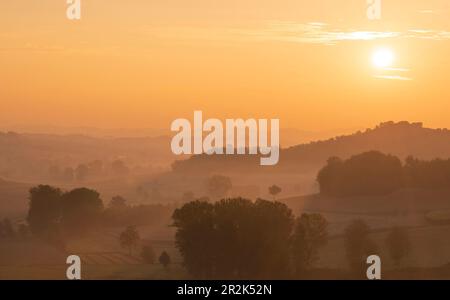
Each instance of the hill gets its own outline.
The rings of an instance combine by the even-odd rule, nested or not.
[[[178,161],[172,166],[175,172],[205,173],[230,172],[291,172],[298,173],[315,172],[324,165],[328,158],[334,156],[345,158],[358,153],[375,150],[394,155],[402,159],[410,155],[421,159],[444,158],[450,157],[450,131],[446,129],[433,129],[423,127],[422,123],[411,123],[403,121],[398,123],[390,122],[382,123],[374,128],[361,131],[348,135],[339,136],[326,140],[297,145],[289,148],[281,149],[279,164],[273,167],[263,167],[259,165],[259,156],[218,156],[198,155],[184,161]]]
[[[81,177],[87,180],[109,177],[123,173],[149,173],[156,172],[161,168],[167,168],[175,158],[170,150],[170,140],[168,136],[152,137],[132,137],[128,138],[98,137],[93,137],[81,135],[22,134],[11,132],[0,132],[0,176],[9,180],[24,182],[63,182],[67,183]]]

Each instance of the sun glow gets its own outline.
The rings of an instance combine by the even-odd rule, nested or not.
[[[394,54],[390,49],[384,48],[383,49],[379,49],[374,52],[372,56],[372,62],[375,67],[381,69],[386,68],[392,66],[392,64],[394,60],[395,59]]]

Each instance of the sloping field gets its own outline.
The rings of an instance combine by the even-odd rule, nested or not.
[[[401,263],[398,267],[403,268],[438,268],[450,263],[450,226],[426,226],[424,227],[409,228],[407,231],[411,244],[411,252]],[[339,236],[331,237],[328,243],[320,252],[320,259],[317,266],[322,268],[341,269],[347,269],[348,267],[345,250],[344,237],[340,234]],[[385,270],[393,270],[396,268],[388,252],[386,242],[387,230],[376,230],[368,236],[376,243],[378,249],[376,253],[372,253],[379,255],[382,261],[382,268]]]
[[[422,213],[437,210],[450,209],[450,189],[436,190],[403,189],[384,196],[369,196],[347,197],[342,198],[325,196],[319,194],[282,199],[280,201],[287,204],[296,214],[303,210],[308,211],[314,211],[338,213],[375,215],[380,214],[395,214]]]
[[[2,239],[0,242],[0,266],[10,266],[12,265],[17,266],[40,265],[64,265],[66,261],[67,255],[64,251],[57,249],[38,240],[19,241]]]

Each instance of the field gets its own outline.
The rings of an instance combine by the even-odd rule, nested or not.
[[[181,258],[175,248],[172,240],[143,240],[143,243],[151,243],[157,255],[163,251],[167,251],[172,259],[172,263],[167,270],[159,264],[146,264],[141,260],[137,251],[133,251],[132,256],[118,246],[113,246],[107,252],[105,246],[116,244],[112,234],[99,238],[99,233],[95,233],[91,237],[75,241],[70,246],[67,252],[57,250],[37,241],[17,242],[8,241],[0,243],[0,279],[65,279],[66,266],[65,259],[70,254],[78,254],[82,260],[82,275],[84,279],[181,279],[189,278],[181,263]],[[395,266],[387,253],[385,243],[387,231],[382,229],[374,230],[369,237],[376,242],[379,250],[375,253],[381,256],[383,274],[391,278],[431,278],[450,279],[450,269],[450,240],[442,237],[450,236],[450,226],[435,226],[428,225],[420,227],[409,227],[408,232],[412,246],[412,252],[399,266]],[[336,270],[347,271],[347,262],[345,253],[344,240],[342,234],[331,235],[328,243],[320,252],[320,258],[316,266],[321,270],[327,270],[317,275],[321,278],[340,276]],[[92,243],[96,238],[100,243]]]
[[[142,238],[140,244],[130,253],[119,245],[118,238],[121,228],[116,228],[94,232],[85,237],[71,240],[67,244],[65,251],[56,249],[38,240],[34,239],[23,241],[1,240],[0,247],[0,279],[65,279],[67,265],[65,264],[67,256],[74,254],[80,256],[82,263],[82,275],[84,279],[180,279],[186,276],[184,269],[181,264],[181,259],[174,246],[173,240],[165,239],[171,232],[171,228],[162,227],[157,229],[143,227],[138,229]],[[145,244],[153,247],[157,259],[162,251],[166,251],[171,257],[171,265],[166,269],[157,262],[153,264],[145,264],[140,257],[140,247]]]
[[[340,199],[315,195],[280,200],[287,204],[297,216],[302,213],[320,213],[329,221],[329,241],[320,251],[320,258],[316,264],[318,278],[341,278],[348,268],[345,250],[344,229],[355,219],[363,219],[372,229],[369,235],[379,249],[375,252],[382,258],[382,270],[389,278],[431,278],[450,279],[450,224],[435,224],[429,221],[429,215],[442,215],[438,212],[448,213],[447,201],[450,197],[449,191],[435,191],[430,194],[422,191],[402,191],[397,193],[381,197],[360,197]],[[0,240],[0,279],[65,279],[66,266],[65,261],[68,255],[79,255],[82,261],[82,276],[86,279],[179,279],[188,277],[182,265],[182,259],[175,246],[174,239],[175,229],[166,224],[155,226],[142,226],[137,228],[141,238],[139,245],[132,250],[122,248],[119,243],[119,235],[125,228],[110,228],[93,231],[82,238],[73,238],[67,241],[65,251],[58,250],[36,239],[20,240]],[[395,265],[389,255],[385,241],[390,228],[400,225],[406,229],[411,243],[411,252],[399,265]],[[165,270],[160,264],[145,264],[140,257],[141,247],[149,245],[153,248],[157,259],[164,250],[170,255],[172,264]]]
[[[395,266],[387,250],[385,242],[388,230],[376,230],[368,236],[376,243],[378,249],[376,254],[380,256],[383,270],[387,270],[392,271],[398,268],[438,268],[446,265],[450,263],[450,239],[444,238],[450,236],[450,226],[427,226],[423,227],[411,228],[407,230],[411,243],[411,252],[400,264],[400,266]],[[344,238],[341,234],[340,236],[331,237],[327,245],[321,250],[320,259],[317,266],[322,268],[341,269],[347,269],[347,263],[344,242]],[[450,279],[450,276],[446,278]]]

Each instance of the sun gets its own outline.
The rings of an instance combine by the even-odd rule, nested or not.
[[[393,51],[387,48],[381,48],[383,49],[378,49],[373,53],[372,58],[372,62],[375,67],[381,69],[386,68],[392,66],[392,64],[395,58]]]

